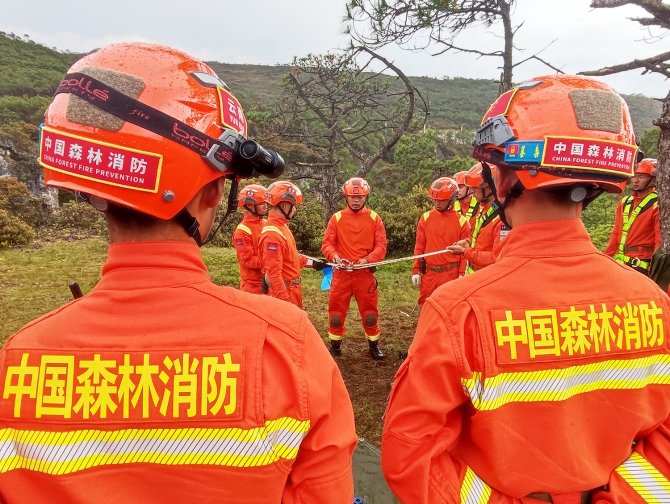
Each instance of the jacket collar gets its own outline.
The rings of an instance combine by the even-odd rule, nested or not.
[[[102,269],[102,278],[94,290],[107,289],[117,289],[147,288],[163,286],[182,285],[186,283],[209,281],[207,269],[202,259],[201,251],[194,243],[180,242],[124,242],[112,244],[109,248],[107,259]]]
[[[530,257],[534,258],[543,257],[571,256],[598,253],[597,248],[593,245],[581,219],[571,219],[531,222],[515,226],[503,240],[495,246],[494,253],[499,260],[507,256],[514,257]]]
[[[270,212],[266,221],[266,225],[277,225],[281,226],[286,225],[289,221],[289,220],[280,215],[273,212]]]

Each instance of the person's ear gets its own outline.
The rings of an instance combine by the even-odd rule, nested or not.
[[[506,197],[512,187],[519,179],[514,170],[506,169],[502,168],[498,168],[496,172],[496,186],[498,198],[502,200]]]
[[[225,177],[221,177],[208,183],[201,189],[202,193],[201,204],[208,208],[215,208],[219,203],[223,195],[223,191],[225,184]]]

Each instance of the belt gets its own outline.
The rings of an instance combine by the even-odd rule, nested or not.
[[[592,494],[594,490],[588,490],[590,491],[574,492],[574,499],[572,499],[572,495],[564,494],[562,495],[569,498],[570,504],[590,504],[591,500]],[[555,502],[550,494],[545,492],[536,492],[527,495],[527,497],[545,502],[557,504],[560,502],[568,502],[568,499],[561,499],[561,501],[557,501]],[[578,495],[580,499],[579,502],[576,499]]]
[[[438,273],[450,270],[459,266],[460,262],[453,262],[446,265],[434,266],[428,265],[427,263],[426,267],[430,270]]]
[[[631,252],[654,252],[654,248],[649,246],[626,246],[625,245],[624,250],[626,253]]]
[[[651,259],[642,259],[635,257],[630,257],[623,254],[617,253],[612,257],[619,262],[630,266],[634,268],[640,268],[644,270],[648,270],[650,266]]]
[[[284,281],[284,285],[287,287],[292,284],[295,285],[300,285],[301,283],[301,277],[299,277],[296,279]]]

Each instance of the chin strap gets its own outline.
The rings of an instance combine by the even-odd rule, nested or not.
[[[497,191],[490,167],[487,163],[482,161],[482,175],[484,180],[491,190],[494,199],[491,206],[500,218],[504,225],[511,229],[511,227],[507,220],[504,212],[507,205],[511,200],[520,197],[525,188],[519,179],[510,189],[503,203],[500,202],[497,195]]]
[[[290,221],[291,219],[291,217],[289,215],[291,211],[290,209],[287,215],[286,211],[285,213],[283,209],[280,202],[280,204],[277,205],[277,207],[286,220]],[[293,208],[293,205],[291,205],[291,208]]]
[[[224,223],[229,215],[235,211],[238,205],[237,192],[238,194],[238,181],[236,176],[232,181],[229,196],[228,195],[227,209],[225,214],[211,234],[203,241],[199,232],[200,224],[196,218],[184,207],[173,219],[182,226],[188,235],[193,238],[197,245],[201,247],[211,241]]]

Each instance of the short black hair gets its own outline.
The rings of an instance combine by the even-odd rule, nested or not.
[[[105,213],[108,220],[121,227],[135,227],[141,229],[149,229],[164,221],[158,218],[121,205],[110,202],[108,202],[108,207]]]

